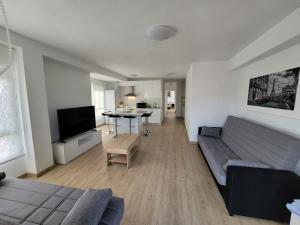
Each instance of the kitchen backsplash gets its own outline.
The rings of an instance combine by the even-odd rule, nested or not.
[[[145,102],[151,106],[153,108],[160,108],[161,106],[161,99],[157,98],[145,99],[141,99],[137,97],[138,98],[133,99],[127,98],[125,98],[125,101],[123,103],[123,107],[135,108],[136,107],[136,103],[139,102]],[[118,103],[118,107],[120,107],[120,103]]]

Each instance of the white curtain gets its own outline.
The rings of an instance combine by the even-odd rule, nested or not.
[[[0,78],[0,164],[4,163],[20,156],[24,155],[25,149],[23,134],[21,111],[19,94],[18,77],[15,56],[13,53],[13,62],[9,70],[4,73]],[[0,66],[5,65],[6,61],[7,48],[0,46]]]
[[[103,117],[102,114],[104,111],[104,92],[105,88],[103,84],[101,82],[93,80],[91,80],[92,88],[92,102],[95,107],[96,120],[96,124],[99,125],[104,123],[105,122]]]

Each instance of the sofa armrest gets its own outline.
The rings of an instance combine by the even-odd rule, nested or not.
[[[291,202],[295,199],[300,198],[300,178],[294,173],[290,171],[270,169],[233,166],[229,166],[227,169],[226,185],[227,189],[227,196],[226,203],[228,210],[231,215],[235,214],[240,215],[274,220],[282,222],[289,222],[290,214],[286,207],[287,203]]]

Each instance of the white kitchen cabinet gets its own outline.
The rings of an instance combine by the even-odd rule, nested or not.
[[[118,84],[118,86],[134,86],[136,81],[119,81]]]
[[[152,94],[152,98],[162,98],[162,92],[161,81],[159,80],[155,80],[157,81],[152,81],[152,90],[153,90]]]
[[[152,81],[144,81],[144,98],[160,98],[162,97],[161,82],[160,80],[154,80]]]
[[[154,107],[152,115],[149,117],[149,123],[152,123],[161,124],[162,115],[161,117],[162,112],[161,109],[155,109]]]
[[[143,81],[144,94],[144,98],[152,98],[153,92],[152,87],[153,89],[152,82],[153,81],[145,81],[144,83]]]
[[[144,98],[144,90],[143,81],[136,81],[135,85],[134,86],[134,93],[135,93],[137,97],[142,98]]]
[[[127,87],[132,86],[134,87],[134,91],[137,96],[141,98],[147,99],[162,98],[162,87],[161,80],[147,80],[145,81],[120,81],[118,82],[118,86],[123,87]]]

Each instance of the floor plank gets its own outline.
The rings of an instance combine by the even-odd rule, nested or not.
[[[282,223],[236,216],[232,217],[228,216],[224,203],[204,160],[197,146],[188,142],[187,136],[183,120],[174,118],[174,114],[170,113],[162,126],[154,125],[150,126],[153,132],[149,137],[142,137],[141,144],[141,150],[133,158],[131,167],[128,171],[125,164],[114,164],[106,168],[106,155],[102,149],[113,140],[110,135],[103,134],[103,143],[95,147],[66,165],[59,165],[36,180],[44,182],[81,188],[112,188],[114,195],[124,198],[126,208],[122,225],[278,225]]]

